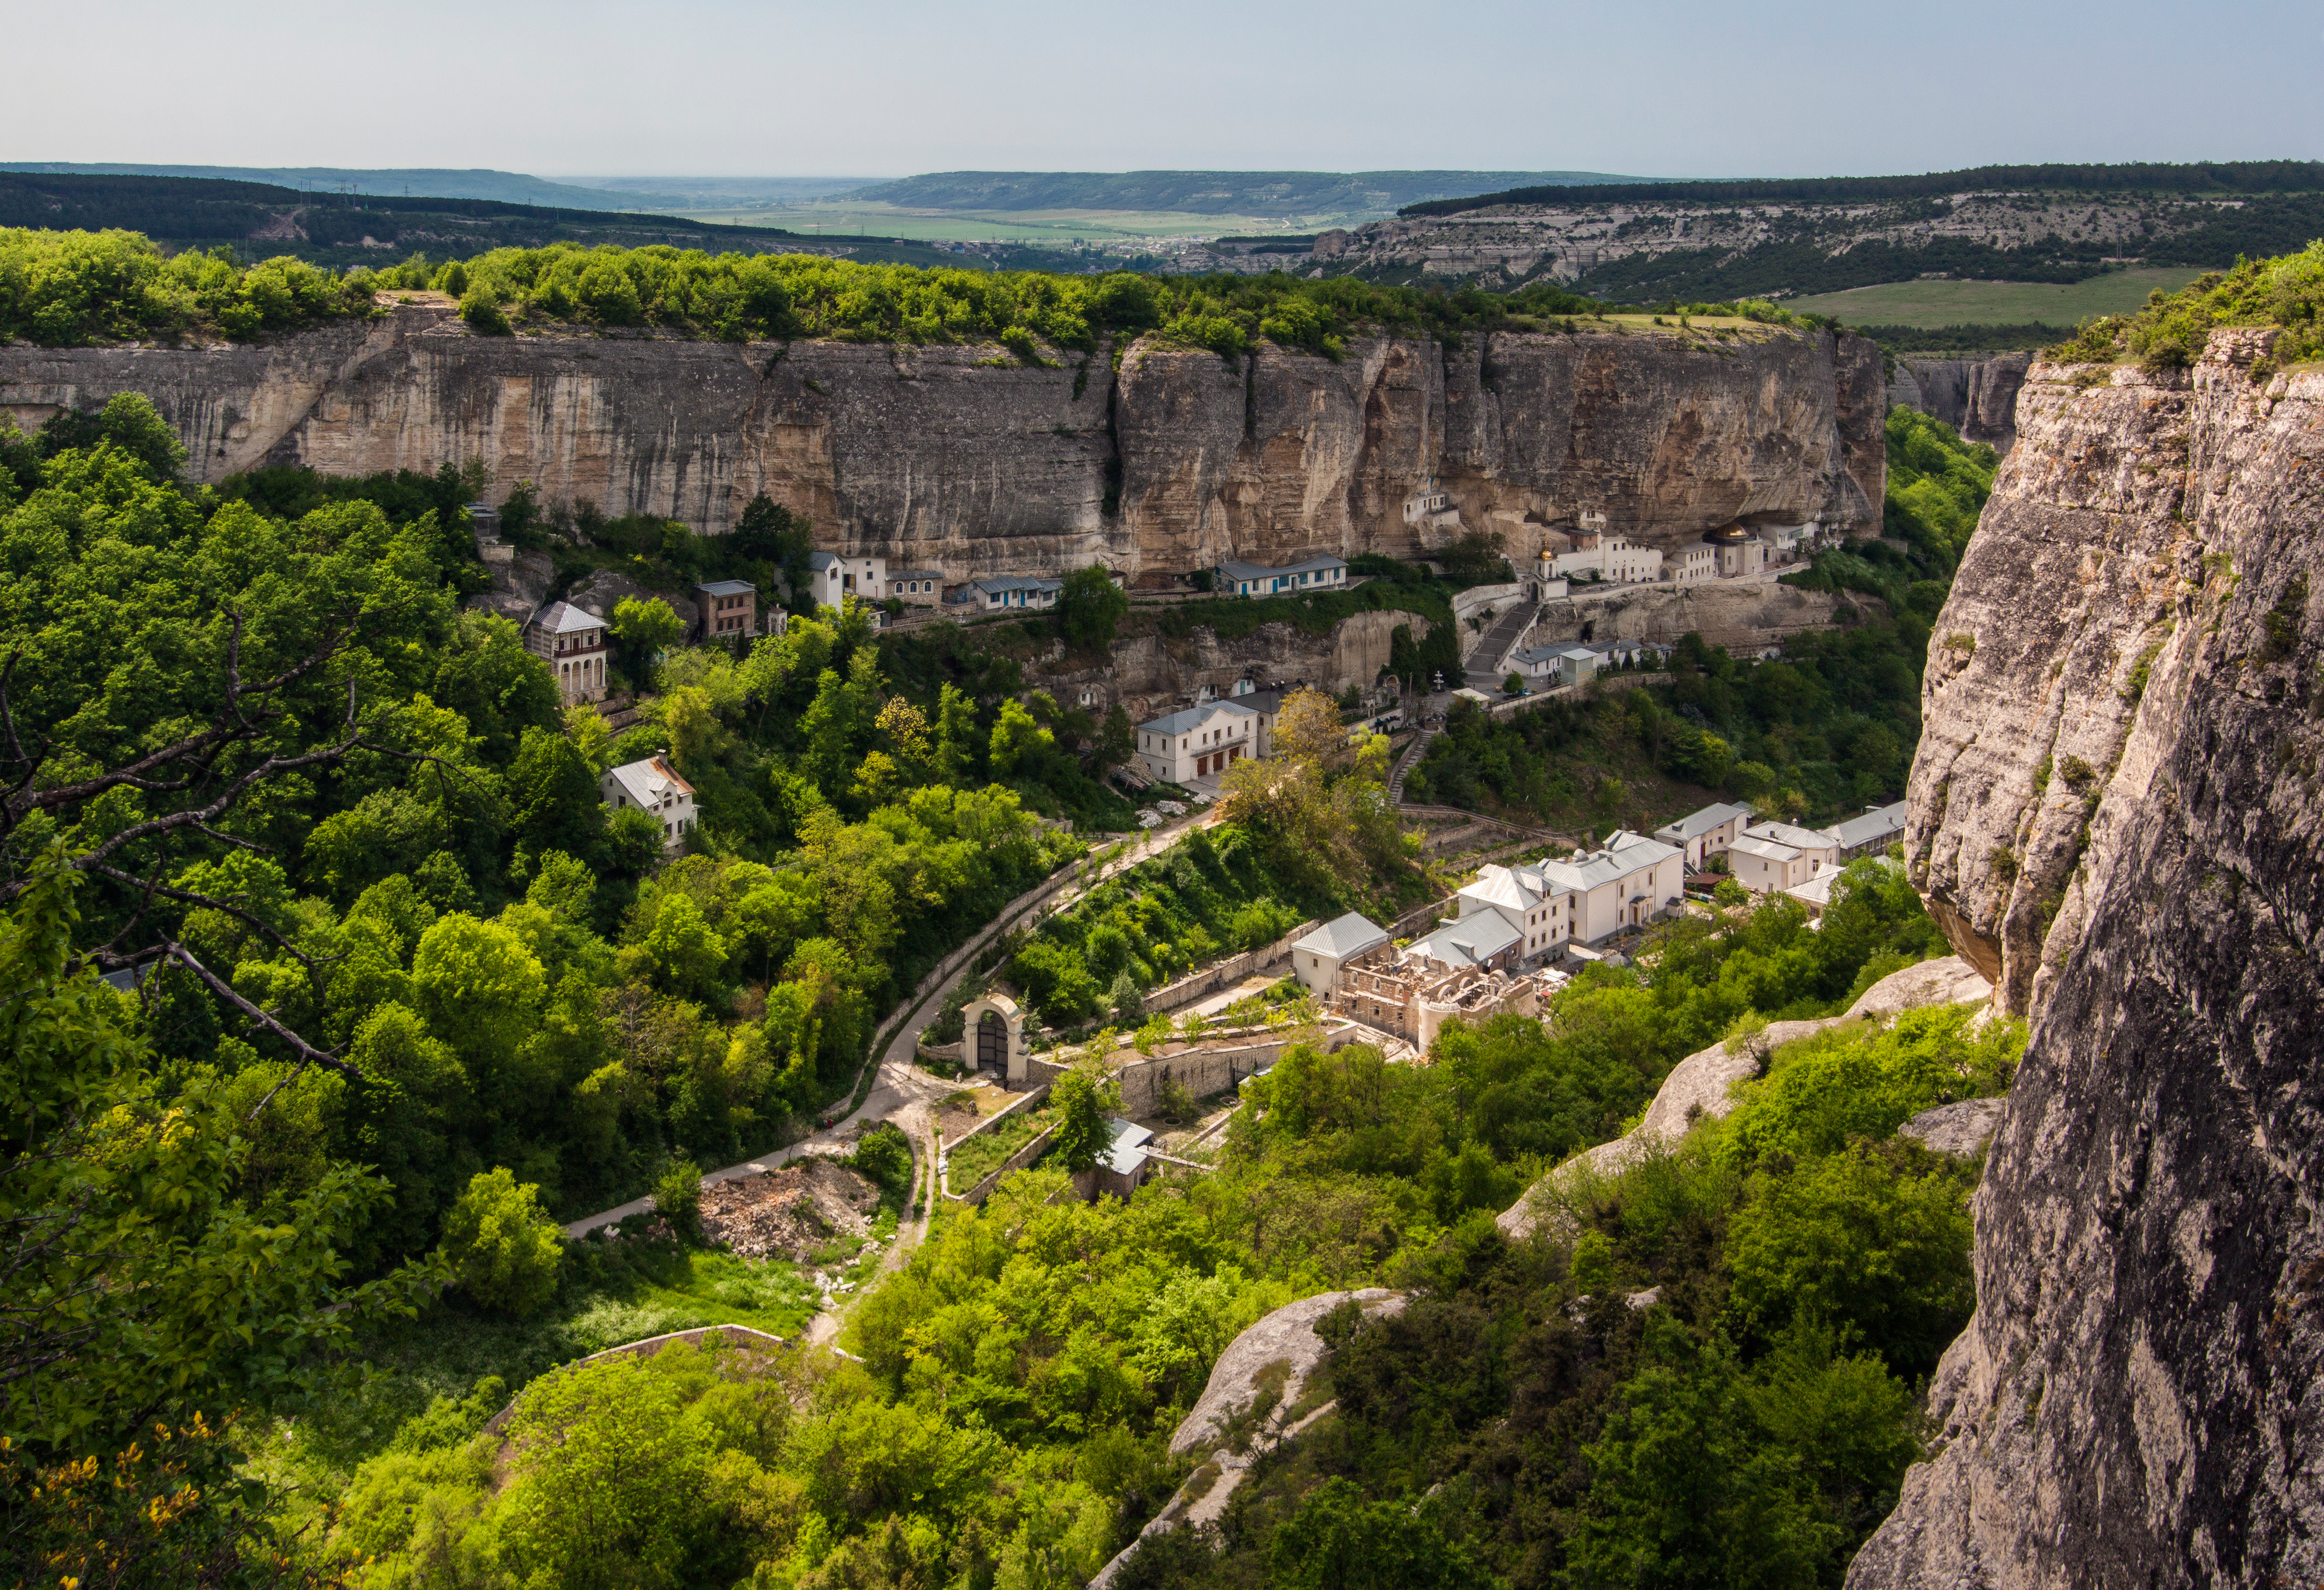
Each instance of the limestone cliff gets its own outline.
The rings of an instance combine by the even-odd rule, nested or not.
[[[2003,994],[2032,1012],[2028,1047],[1975,1202],[1978,1308],[1932,1389],[1935,1455],[1908,1474],[1900,1505],[1851,1568],[1854,1587],[2301,1585],[2324,1579],[2324,1237],[2318,1056],[2324,1051],[2324,790],[2318,785],[2324,656],[2324,374],[2306,370],[2255,386],[2248,371],[2266,333],[2217,332],[2195,370],[2163,375],[2034,365],[2019,404],[2020,435],[1933,639],[1907,853],[1961,948],[1999,966]]]
[[[1986,444],[2006,454],[2015,442],[2015,404],[2033,356],[2022,352],[1994,354],[1971,353],[1950,356],[1906,355],[1895,358],[1886,393],[1890,403],[1914,408],[1951,425],[1968,440]]]
[[[478,337],[440,305],[406,304],[365,326],[337,327],[254,346],[0,350],[0,409],[34,424],[60,407],[93,408],[123,390],[150,393],[186,441],[197,482],[273,462],[351,474],[482,458],[500,494],[529,477],[551,499],[590,499],[609,514],[650,511],[720,532],[761,489],[812,517],[821,544],[968,577],[1105,560],[1128,573],[1178,573],[1221,559],[1420,550],[1402,505],[1431,476],[1441,476],[1467,525],[1511,529],[1518,554],[1542,522],[1598,508],[1619,533],[1672,545],[1739,514],[1867,532],[1877,524],[1885,479],[1880,356],[1862,338],[1784,333],[1713,346],[1656,335],[1493,335],[1462,341],[1355,337],[1340,361],[1267,347],[1240,363],[1140,344],[1029,367],[999,349],[839,343],[718,344],[654,335]]]

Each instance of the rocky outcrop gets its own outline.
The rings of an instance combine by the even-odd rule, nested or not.
[[[1611,1176],[1654,1151],[1677,1144],[1701,1118],[1723,1119],[1737,1108],[1734,1084],[1757,1077],[1775,1049],[1830,1027],[1855,1021],[1885,1021],[1905,1010],[1983,1000],[1991,995],[1990,985],[1960,957],[1948,957],[1910,966],[1878,981],[1839,1017],[1772,1022],[1749,1036],[1720,1041],[1679,1062],[1665,1078],[1639,1123],[1623,1136],[1597,1145],[1556,1168],[1496,1218],[1502,1234],[1514,1240],[1529,1236],[1557,1219],[1555,1189],[1573,1177]]]
[[[1314,1327],[1334,1310],[1351,1302],[1367,1317],[1390,1317],[1403,1310],[1405,1296],[1382,1288],[1314,1295],[1277,1309],[1244,1330],[1221,1353],[1199,1400],[1173,1433],[1169,1452],[1195,1461],[1198,1466],[1156,1517],[1090,1583],[1090,1590],[1105,1590],[1147,1536],[1215,1522],[1253,1464],[1284,1442],[1295,1439],[1331,1412],[1333,1404],[1310,1391],[1309,1382],[1329,1350]]]
[[[1916,1140],[1931,1151],[1966,1158],[1982,1151],[1989,1142],[2006,1109],[2006,1098],[1974,1098],[1932,1107],[1916,1114],[1898,1128],[1898,1135]]]
[[[1660,584],[1609,587],[1600,592],[1579,587],[1572,596],[1541,604],[1527,644],[1637,639],[1673,640],[1690,632],[1699,633],[1707,643],[1751,652],[1803,632],[1829,628],[1841,596],[1779,584],[1718,580],[1683,587]],[[1847,600],[1860,605],[1866,598],[1852,594]]]
[[[1967,440],[1986,444],[2005,454],[2015,444],[2015,402],[2033,359],[2030,353],[2015,352],[1996,354],[1970,353],[1945,356],[1905,355],[1895,357],[1886,393],[1889,403],[1917,409],[1954,427]]]
[[[2324,794],[2318,784],[2324,701],[2324,374],[2250,379],[2266,332],[2217,332],[2195,370],[2163,375],[2035,365],[2021,402],[2022,432],[1937,632],[1923,700],[1929,729],[1914,777],[1912,851],[1957,934],[1998,955],[2006,987],[2033,1009],[2028,1043],[1975,1201],[1977,1311],[1932,1387],[1934,1457],[1909,1472],[1898,1508],[1852,1566],[1851,1586],[2263,1585],[2324,1579],[2324,1239],[2319,1056],[2324,1053]],[[2017,917],[2017,892],[2031,871],[2062,893],[2046,934]],[[2082,790],[2061,789],[2070,748],[2093,770]],[[1988,858],[2006,846],[2032,864],[2006,878]],[[1949,632],[1976,635],[1975,651],[1945,647]]]
[[[812,519],[820,546],[971,575],[1053,570],[1101,559],[1129,574],[1175,575],[1229,556],[1264,560],[1313,552],[1409,554],[1425,549],[1402,504],[1437,476],[1471,527],[1500,514],[1523,528],[1598,508],[1622,534],[1674,545],[1738,514],[1863,532],[1877,524],[1885,477],[1879,354],[1860,337],[1777,332],[1713,345],[1668,335],[1490,335],[1449,350],[1434,339],[1356,337],[1338,361],[1267,347],[1241,362],[1143,344],[1028,365],[997,347],[927,347],[853,343],[722,344],[650,334],[475,336],[442,304],[398,304],[375,321],[237,347],[0,349],[0,408],[32,424],[60,408],[94,408],[121,391],[146,392],[180,431],[197,482],[271,463],[300,463],[340,475],[483,459],[495,500],[523,477],[554,501],[592,500],[606,514],[649,512],[721,532],[761,489]]]

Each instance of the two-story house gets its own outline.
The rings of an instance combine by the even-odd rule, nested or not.
[[[560,601],[548,603],[529,620],[522,632],[526,649],[548,661],[557,679],[562,703],[567,706],[603,699],[606,692],[606,624],[604,619],[567,603]]]
[[[748,635],[756,631],[755,587],[747,582],[727,580],[699,583],[693,589],[701,612],[699,631],[702,637],[710,641]]]
[[[848,556],[819,551],[808,554],[809,592],[819,607],[843,607],[846,596],[853,595],[868,602],[883,597],[886,577],[884,557]]]
[[[1709,806],[1655,830],[1655,839],[1681,849],[1688,871],[1699,871],[1711,855],[1722,853],[1749,823],[1754,812],[1748,804],[1720,804]]]
[[[1255,756],[1260,716],[1233,699],[1203,704],[1144,723],[1137,731],[1137,754],[1140,769],[1155,780],[1183,784],[1190,779],[1213,776],[1237,761]]]
[[[656,819],[663,827],[665,851],[677,851],[696,821],[695,790],[661,756],[658,755],[613,768],[601,777],[601,796],[606,805],[614,810],[639,809]]]

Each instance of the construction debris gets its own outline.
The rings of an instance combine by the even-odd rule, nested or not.
[[[810,1156],[769,1172],[705,1186],[699,1217],[705,1236],[742,1256],[807,1262],[836,1238],[868,1236],[878,1204],[878,1190],[867,1179],[825,1157]]]

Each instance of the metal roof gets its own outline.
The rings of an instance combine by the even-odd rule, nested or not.
[[[1761,837],[1739,837],[1730,843],[1730,850],[1767,859],[1786,862],[1800,859],[1803,852],[1793,846]]]
[[[1804,851],[1831,847],[1837,842],[1829,831],[1811,829],[1772,820],[1751,825],[1742,831],[1746,836]]]
[[[604,620],[563,601],[549,603],[535,615],[530,624],[551,633],[561,634],[604,629],[607,626]]]
[[[1109,1117],[1107,1123],[1111,1140],[1106,1153],[1107,1169],[1121,1175],[1135,1175],[1147,1157],[1145,1145],[1152,1141],[1154,1132],[1120,1117]]]
[[[1294,944],[1292,948],[1342,960],[1388,941],[1388,933],[1359,913],[1351,912],[1323,925]]]
[[[1475,914],[1442,926],[1425,938],[1407,946],[1403,958],[1422,957],[1454,966],[1478,966],[1521,941],[1523,934],[1496,911]]]
[[[1902,833],[1904,827],[1908,802],[1899,801],[1886,806],[1869,809],[1864,815],[1838,823],[1827,831],[1845,848],[1855,848],[1889,835]]]
[[[813,551],[808,556],[807,562],[811,570],[821,572],[844,563],[844,559],[836,554],[824,551]]]
[[[755,586],[750,583],[734,580],[697,583],[696,588],[709,595],[723,596],[750,594],[755,594]]]
[[[694,788],[673,770],[663,758],[658,755],[613,768],[605,776],[614,781],[641,807],[655,807],[665,795],[672,792],[693,795]]]
[[[973,587],[989,594],[1000,594],[1016,590],[1040,592],[1062,590],[1062,580],[1038,577],[982,577],[970,582]]]
[[[1700,837],[1734,818],[1752,816],[1752,809],[1748,805],[1722,803],[1705,808],[1657,829],[1656,837],[1682,842]]]
[[[1664,860],[1678,858],[1680,851],[1669,846],[1623,831],[1610,837],[1606,848],[1566,860],[1544,861],[1532,869],[1544,882],[1546,892],[1583,892],[1620,881],[1654,867]]]
[[[1230,698],[1203,704],[1178,711],[1139,726],[1139,732],[1167,735],[1191,732],[1222,711],[1256,717],[1261,716],[1236,700]]]

